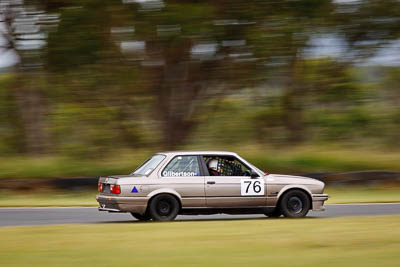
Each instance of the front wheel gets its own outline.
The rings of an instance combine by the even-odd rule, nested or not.
[[[294,218],[298,218],[305,217],[310,209],[311,208],[311,204],[308,196],[304,191],[298,190],[291,190],[283,195],[281,200],[280,203],[280,209],[282,213],[285,217]]]
[[[178,200],[173,196],[168,194],[161,194],[156,196],[151,200],[151,201],[148,208],[149,214],[153,220],[158,221],[167,221],[174,220],[175,218],[178,214],[180,208]]]

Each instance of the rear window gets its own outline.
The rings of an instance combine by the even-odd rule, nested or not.
[[[164,160],[166,156],[164,155],[156,154],[146,161],[131,174],[140,175],[148,175]]]

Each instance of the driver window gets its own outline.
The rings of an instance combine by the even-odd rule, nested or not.
[[[229,156],[204,156],[205,163],[209,172],[210,176],[250,176],[250,169],[235,158],[236,157]]]
[[[163,177],[181,177],[200,176],[199,164],[198,163],[197,156],[177,156],[170,161],[163,171],[162,174]]]

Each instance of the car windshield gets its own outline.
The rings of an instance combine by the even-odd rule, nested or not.
[[[257,171],[261,173],[265,174],[268,173],[260,169],[253,165],[251,166],[254,167]]]
[[[147,175],[151,173],[165,158],[166,156],[164,155],[156,154],[146,161],[131,174],[136,175]]]

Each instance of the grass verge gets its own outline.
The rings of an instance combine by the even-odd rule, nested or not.
[[[383,203],[400,202],[400,188],[392,187],[388,188],[382,187],[328,187],[325,191],[329,194],[330,198],[326,203],[329,204],[334,204],[357,203]]]
[[[133,223],[90,225],[73,225],[22,227],[0,227],[0,235],[3,239],[0,243],[0,265],[9,267],[14,266],[121,266],[289,266],[352,266],[356,267],[383,266],[398,266],[400,259],[400,216],[377,217],[316,219],[287,220],[281,219],[269,219],[155,223]]]
[[[0,194],[0,207],[62,207],[79,206],[88,207],[92,206],[94,207],[99,206],[95,198],[96,192],[65,193],[49,192],[41,193],[43,194],[35,193],[24,194],[18,193],[8,193]]]

